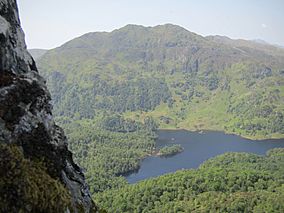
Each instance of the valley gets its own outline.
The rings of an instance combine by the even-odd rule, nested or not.
[[[238,213],[249,212],[284,212],[284,91],[283,9],[282,2],[252,2],[236,2],[184,1],[180,2],[164,1],[135,2],[131,1],[83,1],[34,1],[0,0],[0,213],[31,213],[35,212],[54,213],[147,213],[218,212]],[[208,32],[241,37],[255,40],[233,39],[220,35],[209,36]],[[203,35],[196,34],[183,27],[172,24],[154,25],[169,22],[182,24]],[[147,26],[132,24],[116,29],[122,23],[147,23]],[[89,32],[95,29],[113,31]]]
[[[161,189],[164,180],[174,180],[181,175],[177,184],[183,184],[183,176],[194,174],[191,180],[197,180],[208,159],[215,157],[210,162],[216,162],[208,171],[221,171],[204,182],[229,173],[239,173],[244,166],[258,168],[262,163],[247,162],[243,165],[242,156],[266,160],[265,153],[282,153],[281,149],[272,149],[283,147],[284,127],[284,50],[267,44],[260,44],[252,41],[238,40],[215,36],[203,37],[175,25],[168,24],[154,27],[148,27],[129,25],[109,33],[101,32],[89,33],[68,42],[59,47],[45,52],[37,58],[40,73],[47,79],[47,85],[51,93],[54,110],[55,120],[65,131],[76,162],[82,166],[95,201],[111,213],[116,208],[123,212],[148,211],[159,212],[157,208],[167,208],[166,202],[172,203],[175,208],[188,211],[198,207],[190,206],[186,201],[196,202],[216,196],[216,203],[209,204],[215,207],[229,192],[234,191],[230,202],[235,202],[242,193],[250,199],[259,199],[260,203],[265,201],[259,195],[262,189],[266,190],[267,196],[274,196],[268,188],[258,188],[258,179],[251,182],[242,182],[240,186],[223,185],[226,189],[216,189],[213,196],[211,187],[200,190],[184,188],[176,195],[171,192],[179,187],[170,185],[170,191]],[[232,161],[231,157],[235,159],[233,167],[226,170],[219,168],[218,159]],[[137,203],[132,207],[125,197],[128,193],[134,199],[137,193],[137,200],[146,199],[144,203]],[[155,198],[156,191],[149,191],[147,185],[156,184],[159,196],[165,195],[165,200]],[[252,205],[247,204],[244,208],[263,208],[258,202]],[[254,169],[251,173],[241,173],[241,180],[256,173]],[[273,184],[279,185],[279,197],[283,196],[281,187],[275,179]],[[275,167],[282,169],[281,161],[277,161]],[[267,169],[261,167],[261,172],[266,175]],[[139,197],[143,192],[147,193],[147,197]]]

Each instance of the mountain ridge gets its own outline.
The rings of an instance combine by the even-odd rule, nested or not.
[[[277,49],[277,48],[282,50],[281,45],[274,45],[262,40],[260,40],[264,42],[256,42],[261,39],[257,39],[253,40],[238,38],[240,39],[233,39],[227,36],[221,35],[214,35],[202,36],[183,27],[175,24],[167,23],[166,24],[162,24],[153,26],[148,26],[133,24],[128,24],[120,28],[115,29],[111,31],[95,31],[86,33],[80,36],[74,38],[68,41],[57,47],[51,49],[56,49],[61,47],[70,42],[71,41],[88,36],[102,34],[110,34],[118,32],[123,30],[136,29],[149,30],[153,30],[161,28],[167,28],[178,29],[184,31],[193,35],[196,35],[203,38],[216,41],[215,37],[216,39],[217,37],[217,43],[220,43],[220,38],[223,38],[223,41],[227,40],[228,41],[235,42],[235,43],[239,41],[241,42],[245,42],[253,44],[257,44],[265,46],[269,46],[274,48]]]
[[[240,40],[227,39],[220,42],[220,38],[216,40],[214,36],[208,36],[204,37],[191,32],[177,25],[167,24],[165,25],[160,25],[153,27],[144,27],[140,25],[126,25],[126,26],[111,32],[91,32],[71,40],[52,50],[59,50],[63,53],[65,48],[69,50],[73,48],[79,50],[84,48],[84,52],[88,49],[89,54],[94,54],[97,49],[102,48],[106,49],[111,48],[110,51],[122,51],[126,49],[130,42],[133,42],[141,46],[136,46],[136,48],[150,48],[146,45],[151,45],[151,43],[156,43],[154,48],[159,48],[159,45],[167,45],[173,47],[184,47],[191,46],[195,52],[200,46],[205,47],[205,51],[216,56],[220,56],[218,51],[226,51],[225,56],[233,58],[240,57],[243,59],[257,57],[259,61],[268,61],[273,60],[273,51],[279,54],[276,55],[282,58],[274,63],[280,63],[284,64],[284,51],[280,48],[270,45],[264,45],[242,39]],[[138,54],[141,59],[141,54],[145,54],[143,50],[138,53],[136,49],[132,54]],[[183,40],[183,43],[178,44],[176,40],[177,37],[182,37],[177,39]],[[152,40],[148,41],[152,37],[161,37],[156,41]],[[182,57],[186,54],[188,55],[193,54],[187,50]],[[111,55],[110,53],[100,60],[103,60]],[[124,41],[125,36],[131,39],[131,40]],[[201,55],[203,51],[199,51]],[[269,57],[269,60],[265,59]]]

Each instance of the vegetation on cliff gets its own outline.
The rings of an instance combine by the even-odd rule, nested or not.
[[[67,206],[71,212],[96,212],[97,210],[92,200],[82,172],[79,166],[75,164],[72,157],[72,153],[68,150],[66,137],[63,131],[59,126],[55,125],[52,114],[52,106],[50,102],[51,98],[44,79],[39,75],[37,67],[34,60],[26,49],[25,38],[20,22],[16,0],[0,0],[0,119],[0,209],[1,212],[64,212],[68,211]]]
[[[47,172],[46,166],[41,159],[35,160],[26,159],[18,146],[0,143],[0,212],[44,212],[48,213],[61,212],[65,212],[67,208],[72,211],[71,199],[71,195],[62,183],[57,179],[52,178]]]

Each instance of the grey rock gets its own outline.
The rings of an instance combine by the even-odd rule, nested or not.
[[[80,167],[73,162],[72,154],[67,147],[67,140],[62,129],[55,124],[52,115],[52,106],[50,103],[51,99],[44,80],[38,73],[34,60],[27,51],[23,32],[21,28],[18,12],[16,0],[0,0],[0,103],[0,143],[14,143],[21,147],[26,158],[32,159],[42,157],[51,163],[48,172],[51,177],[57,178],[70,190],[73,200],[73,212],[78,212],[78,205],[86,212],[95,212],[96,208],[92,200],[86,183]]]

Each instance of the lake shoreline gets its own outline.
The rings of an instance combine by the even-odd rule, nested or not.
[[[183,129],[172,129],[159,129],[157,133],[159,137],[156,142],[156,149],[152,150],[147,154],[141,158],[139,169],[129,173],[124,176],[130,184],[146,179],[177,171],[183,169],[192,169],[197,168],[205,161],[215,156],[230,152],[238,152],[253,153],[259,155],[264,155],[269,150],[275,148],[284,148],[284,139],[251,140],[239,136],[234,134],[226,134],[221,131],[191,131]],[[183,147],[183,151],[172,156],[164,157],[158,156],[157,154],[162,147],[167,146],[171,146],[174,144],[178,144]]]
[[[174,131],[181,130],[192,132],[200,132],[198,133],[203,134],[203,132],[210,131],[215,132],[219,132],[223,133],[227,135],[233,135],[241,137],[245,139],[252,140],[252,141],[259,140],[257,141],[268,140],[275,140],[284,139],[284,135],[282,136],[276,137],[272,137],[254,136],[248,136],[239,134],[232,132],[222,130],[212,129],[202,129],[180,128],[175,128],[169,127],[171,128],[159,128],[158,131],[161,130],[170,130]]]
[[[274,140],[276,141],[280,139],[284,139],[284,137],[274,138],[260,138],[246,137],[242,135],[236,134],[233,133],[220,130],[208,129],[194,129],[196,130],[191,129],[179,128],[160,128],[155,132],[162,131],[184,131],[202,134],[206,134],[207,132],[211,132],[222,133],[229,136],[238,136],[244,139],[246,139],[252,141]],[[164,156],[159,153],[159,148],[158,150],[157,147],[149,153],[146,154],[139,159],[140,163],[139,162],[139,167],[120,175],[124,176],[126,179],[129,175],[133,174],[138,173],[141,167],[141,165],[146,158],[151,157],[169,158],[182,153],[184,150],[184,148],[183,147],[181,152],[178,152],[172,155]],[[157,142],[158,138],[157,139],[156,137],[155,142]]]

